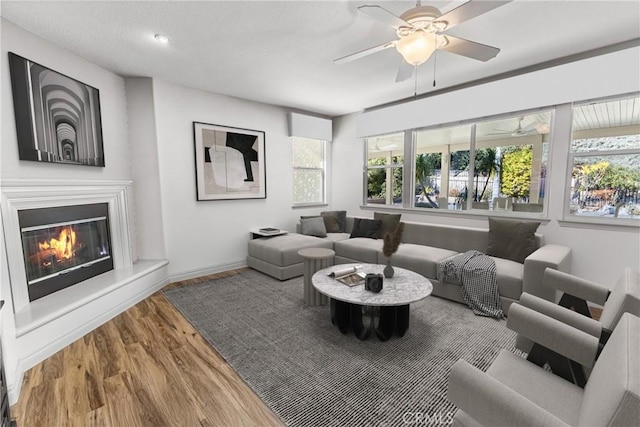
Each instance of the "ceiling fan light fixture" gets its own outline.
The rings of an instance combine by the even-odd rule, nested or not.
[[[436,49],[436,35],[432,33],[428,33],[419,30],[398,40],[395,45],[396,50],[400,53],[406,62],[416,67],[417,67],[427,61],[427,60]]]

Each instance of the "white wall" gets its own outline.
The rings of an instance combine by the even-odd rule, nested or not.
[[[247,244],[251,227],[269,226],[294,231],[298,216],[319,210],[292,209],[292,186],[291,143],[288,133],[287,109],[272,106],[189,88],[154,79],[153,94],[155,104],[162,208],[164,223],[165,246],[170,263],[170,277],[174,280],[206,274],[246,265]],[[193,126],[194,121],[234,127],[265,131],[266,176],[267,199],[196,201],[196,192]]]
[[[635,48],[504,80],[360,114],[347,115],[334,121],[333,174],[334,209],[347,209],[350,215],[369,217],[373,215],[372,208],[362,209],[363,189],[364,144],[359,135],[371,135],[480,117],[524,109],[553,105],[557,103],[640,91],[640,48]],[[539,229],[547,243],[563,244],[571,247],[573,256],[573,274],[612,286],[626,266],[640,270],[640,231],[636,228],[597,227],[561,225],[557,220],[562,220],[565,186],[565,178],[568,174],[567,158],[570,133],[565,125],[565,133],[552,135],[552,151],[551,155],[548,223],[541,225]],[[403,220],[488,228],[487,218],[440,214],[435,209],[421,214],[404,212],[402,216]],[[570,106],[556,113],[556,122],[570,122]]]
[[[126,90],[129,131],[131,150],[132,173],[136,216],[136,224],[138,248],[138,257],[142,259],[162,259],[166,258],[164,239],[162,207],[159,184],[160,178],[153,92],[153,82],[151,78],[127,78],[125,82]]]

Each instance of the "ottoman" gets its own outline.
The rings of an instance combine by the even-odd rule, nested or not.
[[[254,269],[280,280],[285,280],[293,277],[302,276],[304,271],[303,264],[303,257],[297,253],[299,250],[307,248],[322,248],[333,249],[333,242],[330,240],[294,233],[290,233],[285,235],[270,237],[266,237],[250,240],[248,243],[248,253],[247,262],[248,266]]]

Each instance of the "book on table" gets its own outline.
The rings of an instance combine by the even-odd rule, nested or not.
[[[346,285],[351,286],[355,286],[364,283],[365,273],[357,271],[360,266],[358,265],[351,267],[345,268],[331,272],[328,276],[333,278],[338,281]]]
[[[262,233],[268,234],[272,234],[279,233],[280,231],[280,229],[268,227],[264,227],[266,228],[261,228],[258,230]]]

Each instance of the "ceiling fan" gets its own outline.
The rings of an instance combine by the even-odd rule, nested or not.
[[[416,6],[404,12],[399,17],[379,5],[364,5],[357,8],[361,12],[379,21],[395,28],[398,39],[336,59],[334,63],[339,64],[355,60],[374,53],[393,47],[401,54],[403,58],[396,78],[397,82],[403,81],[409,78],[417,67],[423,63],[437,50],[442,50],[482,61],[487,61],[497,55],[501,49],[445,34],[444,32],[464,22],[512,1],[468,1],[443,15],[436,7],[423,5],[418,0]]]
[[[535,121],[525,126],[523,126],[524,117],[520,117],[518,120],[518,124],[515,129],[507,130],[495,129],[495,132],[486,134],[488,136],[501,135],[505,135],[514,137],[527,136],[529,135],[544,134],[549,132],[549,128],[548,124]]]

